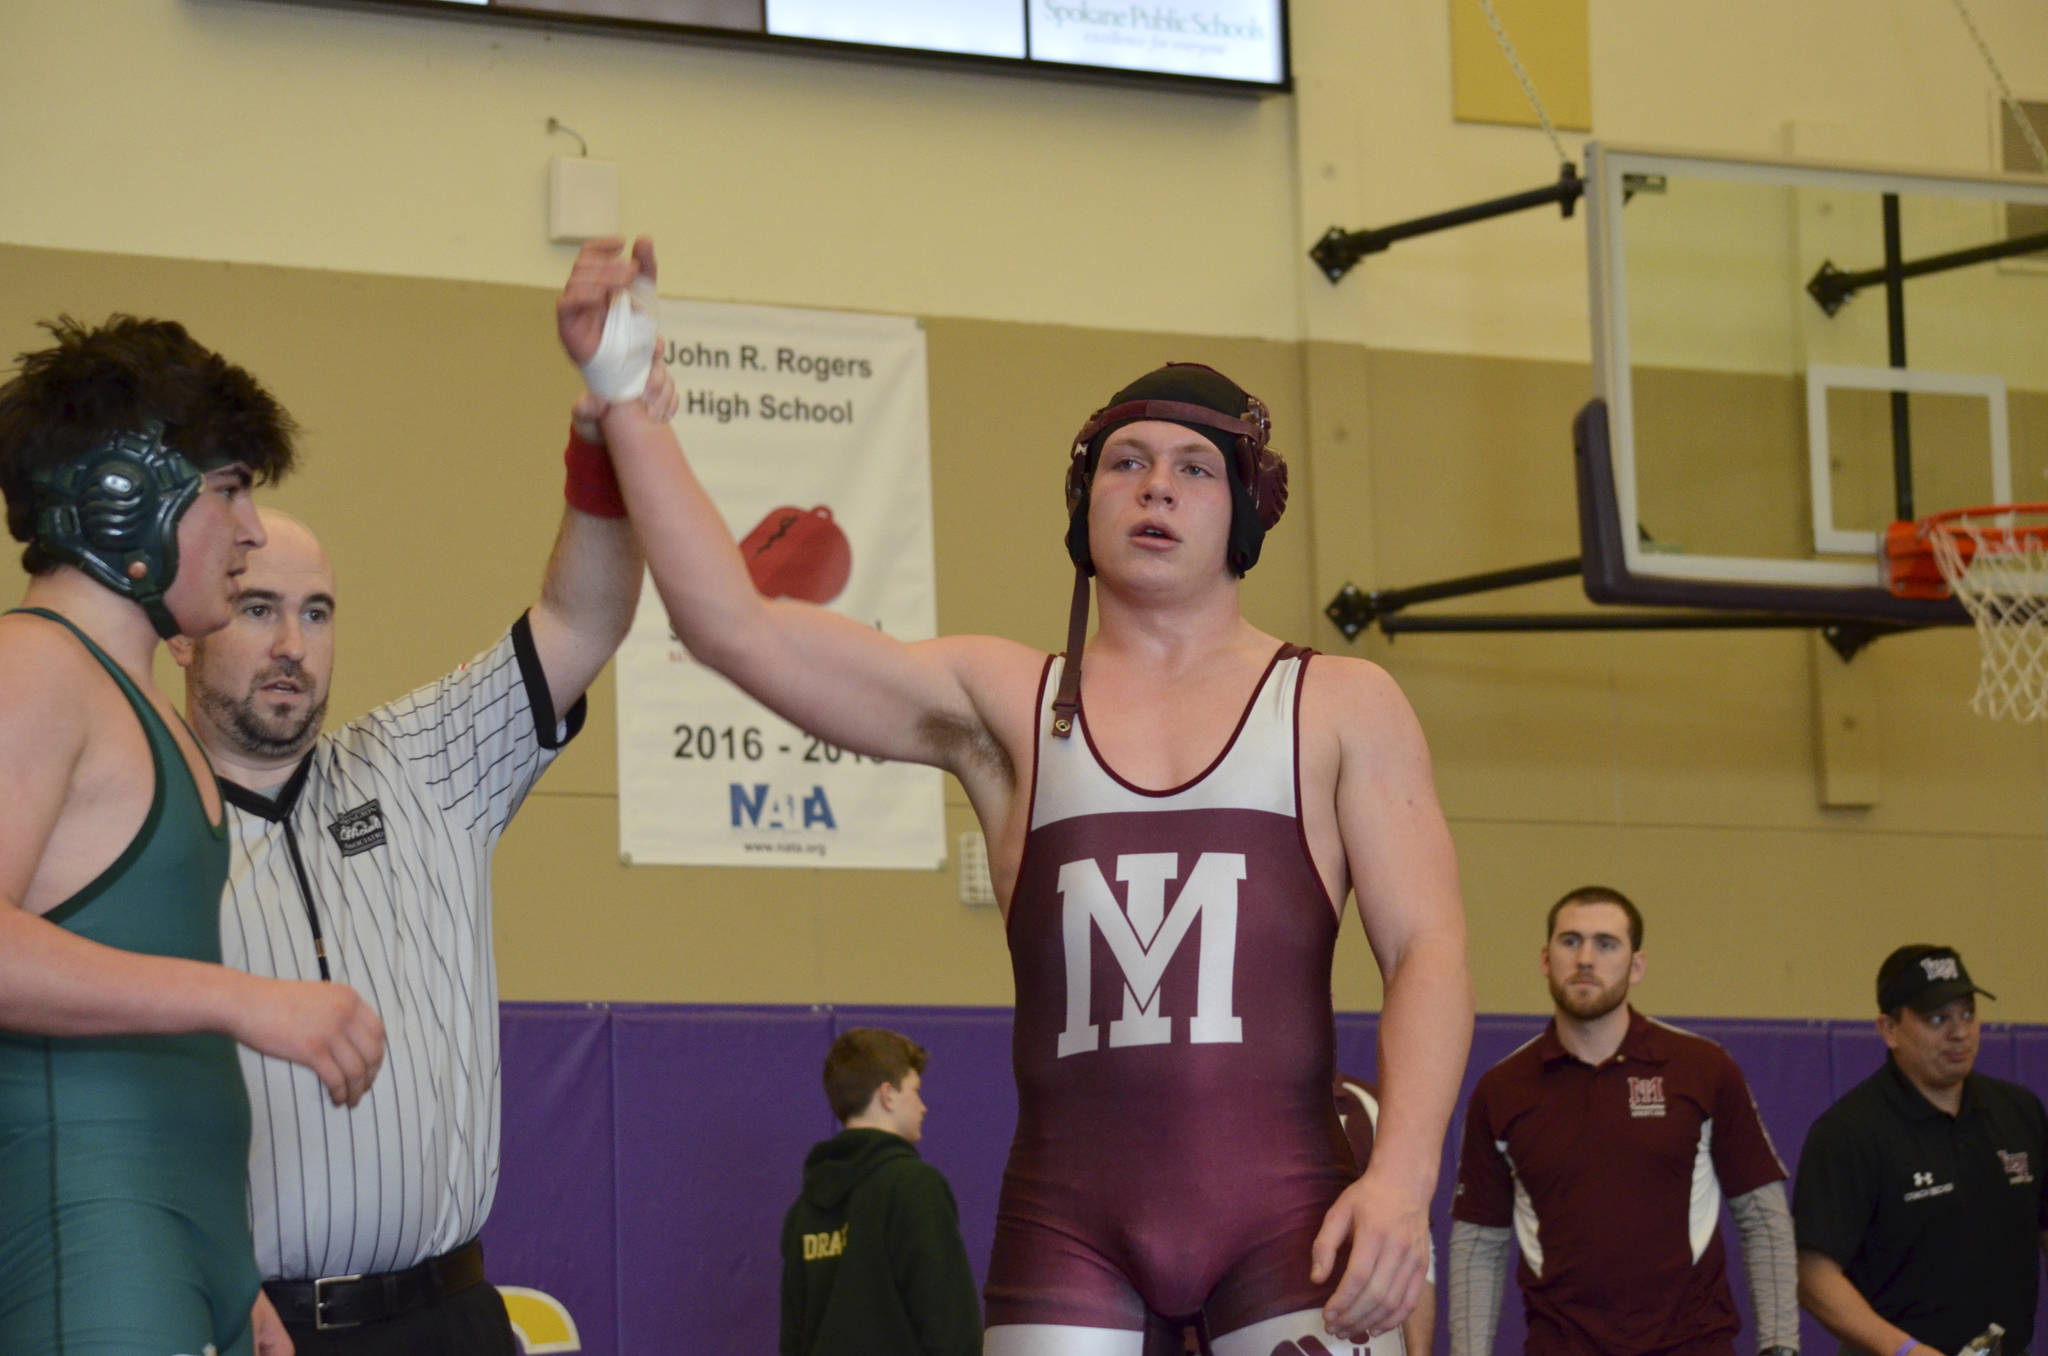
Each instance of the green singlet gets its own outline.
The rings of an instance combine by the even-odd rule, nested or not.
[[[92,1356],[196,1356],[251,1352],[250,1311],[258,1290],[247,1204],[248,1103],[233,1041],[222,1034],[49,1039],[0,1031],[0,1352]],[[118,684],[143,724],[154,766],[154,799],[141,829],[116,860],[91,883],[44,916],[76,934],[125,950],[219,963],[219,907],[229,858],[225,826],[211,823],[182,751],[157,713],[116,663],[66,620],[43,609],[23,609],[71,628]]]

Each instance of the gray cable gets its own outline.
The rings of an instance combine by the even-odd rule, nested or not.
[[[1512,43],[1495,11],[1492,0],[1477,0],[1516,77],[1539,119],[1542,129],[1549,138],[1561,163],[1569,164],[1570,160],[1546,110]]]
[[[1979,31],[1963,0],[1951,0],[1953,4],[1984,60],[2000,93],[2001,99],[2010,112],[2043,172],[2048,174],[2048,151],[2016,97],[2012,93],[1986,42]]]

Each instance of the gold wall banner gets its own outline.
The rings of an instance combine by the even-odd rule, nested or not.
[[[1592,125],[1590,31],[1587,0],[1493,0],[1496,13],[1557,129],[1590,132]],[[1450,0],[1453,113],[1454,120],[1536,127],[1540,122],[1477,0]]]
[[[822,605],[908,642],[937,633],[925,334],[915,318],[665,300],[661,311],[664,354],[682,401],[674,425],[695,471],[724,516],[761,594]],[[936,869],[945,858],[942,778],[935,768],[879,761],[839,747],[776,716],[691,656],[673,633],[649,578],[631,634],[618,654],[620,851],[628,863]]]

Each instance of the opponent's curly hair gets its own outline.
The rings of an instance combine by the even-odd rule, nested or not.
[[[297,423],[251,374],[195,341],[178,322],[116,314],[92,329],[67,315],[40,324],[55,339],[53,346],[19,354],[15,376],[0,388],[0,494],[5,498],[9,534],[26,544],[21,563],[30,575],[46,574],[60,563],[33,543],[37,505],[32,479],[38,471],[70,462],[152,421],[164,427],[167,442],[202,472],[238,462],[248,466],[259,484],[281,479],[294,466]]]

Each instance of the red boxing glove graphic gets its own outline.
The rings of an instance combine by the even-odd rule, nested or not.
[[[835,524],[830,508],[822,505],[807,510],[781,506],[770,511],[741,541],[740,550],[757,591],[769,598],[788,597],[819,604],[828,603],[839,595],[851,574],[851,547],[843,531]]]

